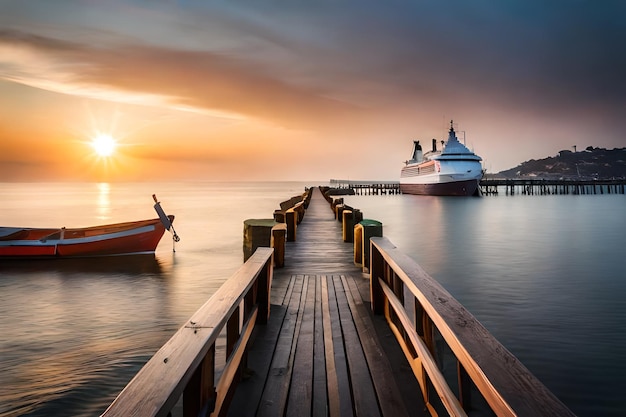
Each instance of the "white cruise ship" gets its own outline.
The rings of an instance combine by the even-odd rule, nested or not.
[[[412,157],[401,170],[400,185],[401,192],[406,194],[431,195],[471,196],[479,193],[479,182],[483,174],[481,162],[482,158],[471,151],[463,144],[459,142],[451,122],[448,139],[443,144],[443,149],[437,150],[437,139],[432,139],[432,150],[423,154],[419,141],[414,141],[414,145]]]

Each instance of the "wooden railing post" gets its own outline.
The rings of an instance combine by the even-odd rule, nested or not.
[[[424,309],[420,302],[413,296],[414,305],[413,314],[414,312],[413,321],[417,335],[424,341],[424,322],[423,318],[426,314]],[[428,377],[423,364],[424,359],[418,353],[419,361],[419,370],[415,374],[421,389],[423,398],[426,403],[430,403],[429,392],[427,388]]]
[[[227,322],[226,329],[226,356],[227,360],[231,357],[239,340],[241,332],[241,326],[240,328],[242,310],[241,305],[236,308]],[[245,355],[243,356],[241,364],[233,374],[233,380],[235,384],[240,380],[242,367],[245,366]]]
[[[464,410],[469,412],[471,405],[471,387],[472,383],[469,375],[461,363],[457,359],[457,373],[458,377],[459,401]]]
[[[184,390],[183,395],[183,417],[195,417],[199,415],[201,410],[206,411],[206,415],[213,411],[216,397],[216,393],[214,380],[215,372],[215,345],[213,344],[191,378]]]
[[[370,289],[371,309],[376,314],[384,314],[385,296],[379,282],[379,278],[384,278],[385,262],[383,257],[378,248],[374,243],[374,239],[370,239]]]
[[[269,318],[270,313],[271,291],[271,287],[273,275],[273,253],[269,260],[264,266],[257,279],[257,303],[259,307],[259,311],[256,322],[258,324],[266,324]]]
[[[243,321],[247,320],[251,313],[251,312],[256,304],[258,295],[258,281],[253,284],[253,285],[244,298],[243,303]]]
[[[424,339],[424,327],[422,318],[425,313],[423,307],[417,298],[413,297],[414,303],[414,314],[413,321],[415,324],[415,328],[418,335]]]
[[[240,332],[240,318],[241,308],[239,305],[234,311],[230,317],[227,322],[226,331],[226,357],[228,358],[233,351],[233,349],[239,338]]]
[[[274,249],[274,253],[275,267],[280,268],[284,267],[285,253],[285,246],[287,229],[287,225],[284,223],[280,223],[275,225],[272,229],[271,247],[275,248]]]

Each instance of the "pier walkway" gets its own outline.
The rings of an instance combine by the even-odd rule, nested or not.
[[[369,300],[369,279],[353,262],[353,245],[342,241],[342,224],[336,220],[328,203],[316,187],[304,219],[297,229],[296,242],[287,242],[284,268],[275,269],[272,283],[270,315],[267,325],[255,328],[248,354],[246,369],[236,389],[229,410],[231,416],[253,415],[262,416],[388,416],[427,415],[419,392],[419,387],[403,353],[382,316],[374,316],[371,312]]]
[[[351,243],[344,243],[343,225],[351,226],[345,207],[336,206],[340,222],[318,188],[306,193],[307,215],[289,208],[285,213],[286,227],[276,229],[276,249],[259,246],[244,263],[141,369],[106,410],[102,417],[153,416],[181,415],[188,417],[207,416],[429,416],[433,415],[474,416],[574,416],[572,412],[513,356],[480,322],[417,264],[384,237],[370,237],[370,274],[365,274],[352,262],[360,254]],[[284,260],[284,266],[273,268],[273,261]],[[294,206],[299,210],[306,207],[302,200]],[[301,223],[296,227],[296,212]],[[360,229],[360,240],[366,234]]]

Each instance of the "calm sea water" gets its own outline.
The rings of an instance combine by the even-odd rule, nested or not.
[[[0,184],[0,216],[3,226],[59,227],[81,226],[154,217],[151,195],[156,192],[166,212],[177,215],[174,225],[182,240],[175,247],[166,233],[154,257],[108,258],[103,261],[0,262],[0,416],[98,416],[148,359],[242,263],[243,221],[249,218],[271,218],[280,201],[301,193],[309,183],[226,183],[196,182],[147,184]],[[346,196],[346,203],[361,209],[366,217],[384,222],[384,234],[460,300],[491,332],[576,413],[582,416],[614,416],[625,415],[626,357],[626,195],[567,196],[505,196],[461,199],[396,195],[392,196]]]

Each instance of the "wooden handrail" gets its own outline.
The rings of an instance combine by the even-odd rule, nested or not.
[[[416,331],[412,326],[411,322],[401,302],[394,293],[392,289],[381,279],[379,279],[380,284],[389,304],[388,305],[394,310],[401,322],[402,326],[413,346],[417,355],[410,364],[416,374],[420,376],[418,379],[423,393],[427,393],[427,387],[424,381],[422,367],[427,373],[434,388],[447,411],[452,416],[457,416],[464,417],[468,414],[462,409],[460,402],[449,387],[424,341],[420,338]],[[392,329],[397,338],[401,337],[401,332],[394,323],[389,323]],[[406,350],[404,354],[409,354]]]
[[[239,368],[254,325],[266,322],[269,316],[270,292],[273,270],[272,264],[273,248],[260,247],[166,343],[161,347],[128,384],[102,415],[103,417],[122,416],[167,416],[183,394],[183,416],[218,414],[227,403],[236,372]],[[227,331],[227,362],[219,380],[214,382],[215,368],[215,346],[217,338],[225,327]]]
[[[370,287],[373,312],[384,315],[392,327],[402,327],[394,332],[405,353],[411,350],[418,353],[424,349],[411,337],[416,332],[431,352],[436,352],[432,330],[436,329],[443,338],[458,362],[459,401],[467,411],[470,406],[467,395],[470,389],[466,376],[471,380],[494,413],[499,416],[541,416],[545,415],[574,416],[572,412],[551,392],[467,310],[413,260],[396,248],[386,237],[372,237],[370,241],[371,249],[371,276]],[[406,307],[398,300],[411,300],[415,303],[415,316],[413,321],[407,320]],[[439,375],[427,368],[428,355],[423,355],[422,360],[429,378],[439,384]],[[441,392],[436,389],[445,405],[449,391]],[[403,294],[405,287],[411,294]],[[394,299],[389,296],[390,291],[395,295]],[[408,356],[409,362],[415,359]],[[447,406],[448,412],[454,409]],[[418,379],[423,376],[416,373]]]

